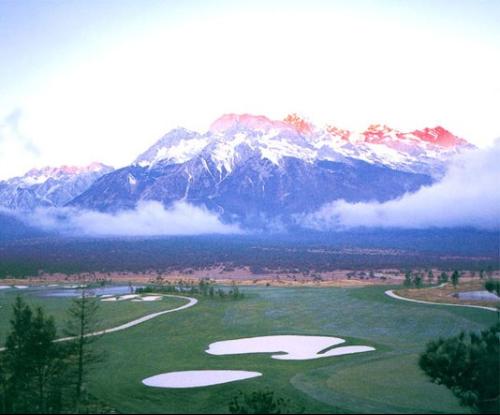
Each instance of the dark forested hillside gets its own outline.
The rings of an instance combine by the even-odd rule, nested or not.
[[[12,241],[3,241],[0,245],[0,277],[35,275],[40,271],[73,273],[87,271],[158,271],[197,269],[220,265],[231,267],[247,266],[257,272],[277,270],[320,271],[345,269],[430,267],[476,269],[498,268],[498,253],[499,243],[497,233],[471,230],[443,230],[409,231],[354,230],[349,232],[325,233],[310,233],[301,235],[205,236],[134,239],[85,239],[50,237]]]

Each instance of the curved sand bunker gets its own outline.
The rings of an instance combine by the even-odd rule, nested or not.
[[[210,386],[263,376],[262,373],[258,372],[227,370],[198,370],[196,371],[185,371],[165,373],[147,378],[142,381],[144,385],[152,387],[169,388],[188,388]]]
[[[159,301],[161,300],[163,296],[158,295],[152,296],[142,296],[135,294],[132,294],[128,295],[117,296],[111,295],[102,295],[99,297],[102,301],[106,302],[117,301],[125,301],[130,300],[133,302],[140,302],[147,301],[145,302],[155,301]]]
[[[281,352],[281,354],[277,354],[270,356],[274,359],[283,360],[309,360],[342,355],[372,351],[376,349],[368,346],[347,346],[330,349],[332,347],[345,342],[345,340],[340,338],[323,336],[280,335],[275,336],[267,336],[230,340],[217,342],[210,344],[206,352],[213,355],[226,355],[256,353],[274,353]]]
[[[147,301],[145,302],[154,301],[160,301],[162,298],[162,296],[144,296],[131,300],[134,302],[138,302]]]

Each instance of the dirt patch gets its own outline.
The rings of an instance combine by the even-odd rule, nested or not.
[[[485,280],[470,278],[468,279],[461,281],[455,289],[452,284],[448,283],[441,287],[433,287],[417,289],[416,288],[408,289],[400,289],[395,291],[395,294],[399,295],[399,296],[416,300],[440,303],[447,303],[465,305],[476,305],[490,307],[495,307],[499,302],[480,300],[460,299],[454,295],[461,292],[484,290],[484,286]]]
[[[191,269],[166,272],[157,271],[139,272],[100,272],[73,274],[68,275],[60,273],[52,274],[42,274],[21,279],[1,279],[2,284],[7,285],[23,284],[28,285],[44,285],[58,283],[99,283],[104,282],[141,284],[184,281],[184,282],[197,284],[199,280],[205,278],[220,284],[233,284],[250,286],[319,287],[358,287],[376,285],[399,285],[404,281],[404,271],[396,269],[364,270],[356,270],[342,269],[324,272],[311,271],[307,272],[293,271],[278,271],[256,273],[251,271],[249,267],[231,268],[223,266],[195,270]],[[473,280],[480,281],[477,273],[463,271],[462,281]],[[434,276],[438,276],[442,270],[438,269],[433,269]],[[492,276],[500,278],[500,271],[495,271]],[[413,270],[413,272],[419,272],[426,276],[424,270]]]

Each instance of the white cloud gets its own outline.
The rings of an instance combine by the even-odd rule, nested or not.
[[[73,208],[63,208],[39,209],[23,218],[32,225],[40,227],[46,230],[53,230],[76,235],[97,236],[152,236],[173,235],[224,234],[242,233],[238,226],[223,224],[216,215],[203,208],[198,207],[182,202],[177,202],[170,208],[165,208],[161,203],[154,201],[140,202],[135,209],[120,211],[114,214],[88,210],[81,210]]]
[[[15,109],[0,121],[0,179],[22,174],[34,166],[39,155],[39,150],[30,137],[23,133],[22,125],[23,112],[19,109]]]
[[[343,200],[327,204],[317,211],[299,219],[300,223],[307,227],[317,229],[330,229],[361,226],[374,227],[424,228],[433,227],[472,227],[486,229],[500,229],[500,139],[490,148],[471,151],[455,159],[441,181],[431,186],[425,187],[412,194],[407,194],[400,198],[383,203],[374,202],[362,203],[349,203]]]

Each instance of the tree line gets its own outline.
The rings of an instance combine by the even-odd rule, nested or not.
[[[226,289],[222,287],[218,287],[208,278],[201,278],[196,285],[194,281],[187,281],[180,279],[174,282],[166,281],[159,278],[156,283],[148,285],[144,287],[135,289],[135,292],[139,294],[148,293],[160,293],[175,294],[181,293],[193,295],[200,295],[207,298],[232,299],[236,300],[244,298],[244,293],[240,291],[235,282],[233,281],[230,288]]]
[[[451,275],[451,278],[447,273],[443,271],[436,279],[432,270],[429,270],[426,277],[423,272],[419,272],[405,271],[405,278],[403,284],[406,288],[422,288],[426,281],[428,285],[432,285],[436,282],[439,284],[446,283],[451,280],[452,285],[456,288],[459,283],[461,277],[461,273],[457,270],[454,270]],[[480,273],[480,279],[484,278],[484,272],[482,269]]]
[[[83,289],[81,296],[74,299],[68,311],[67,320],[63,332],[68,337],[67,341],[58,341],[56,325],[53,317],[47,315],[41,307],[33,308],[18,295],[12,307],[12,314],[10,322],[10,331],[6,337],[5,348],[0,354],[0,413],[76,413],[105,412],[105,406],[98,403],[89,394],[87,388],[89,372],[95,364],[103,358],[93,346],[96,337],[86,335],[94,330],[97,323],[98,302]]]
[[[472,332],[468,333],[463,331],[457,336],[445,339],[441,338],[427,344],[425,352],[420,355],[419,366],[434,383],[446,386],[459,400],[461,405],[471,408],[475,412],[500,414],[500,321],[498,323],[478,334]],[[486,289],[500,297],[500,281],[489,279],[485,284]]]
[[[344,241],[346,247],[361,247],[356,251],[345,252],[341,243],[334,240],[322,241],[307,240],[303,242],[276,237],[264,239],[233,237],[203,237],[199,236],[138,240],[44,238],[27,243],[15,242],[4,244],[0,250],[0,278],[8,276],[19,277],[36,275],[42,270],[47,273],[77,274],[84,272],[144,272],[155,270],[166,272],[222,266],[228,268],[250,267],[256,274],[276,271],[281,273],[314,271],[323,272],[338,269],[351,269],[414,268],[421,267],[447,269],[492,270],[498,269],[498,262],[494,253],[476,258],[469,258],[475,247],[471,247],[466,256],[444,256],[439,252],[416,250],[389,240],[379,246],[391,248],[387,254],[382,250],[377,256],[363,253],[363,241]],[[397,256],[391,251],[400,247]]]

